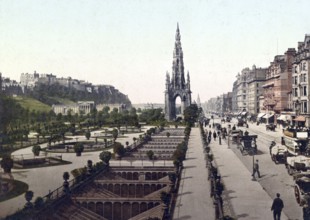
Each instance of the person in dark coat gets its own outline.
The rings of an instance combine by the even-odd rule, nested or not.
[[[278,193],[276,194],[277,198],[274,199],[273,202],[271,209],[272,212],[273,210],[273,214],[274,220],[280,220],[282,210],[284,206],[282,199],[280,198],[280,194]]]
[[[253,174],[252,175],[255,179],[255,173],[259,174],[258,175],[258,178],[260,178],[260,174],[259,167],[258,158],[255,163],[253,169]]]
[[[215,131],[214,130],[213,135],[214,140],[216,140],[217,135]]]

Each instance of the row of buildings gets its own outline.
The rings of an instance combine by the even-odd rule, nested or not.
[[[273,117],[271,121],[277,123],[291,124],[297,122],[303,126],[310,126],[310,112],[309,108],[310,94],[310,35],[305,35],[304,42],[298,42],[298,48],[288,48],[286,52],[282,55],[276,55],[268,67],[264,68],[257,68],[254,64],[252,68],[245,68],[237,75],[233,85],[232,91],[209,100],[205,106],[208,111],[217,112],[224,115],[229,114],[244,116],[260,121],[261,117],[269,118]]]

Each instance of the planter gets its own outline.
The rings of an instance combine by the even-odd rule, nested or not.
[[[82,152],[76,152],[76,156],[81,156]]]

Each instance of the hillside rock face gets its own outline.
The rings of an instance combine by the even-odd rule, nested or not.
[[[108,85],[100,85],[96,86],[92,85],[86,86],[65,86],[58,83],[47,85],[43,83],[38,83],[35,87],[31,88],[25,88],[24,90],[25,94],[31,96],[36,99],[46,104],[50,105],[57,104],[61,104],[56,98],[68,99],[75,102],[80,101],[93,101],[97,104],[105,103],[112,104],[117,103],[122,104],[126,104],[127,106],[131,106],[131,103],[128,97],[112,86]]]

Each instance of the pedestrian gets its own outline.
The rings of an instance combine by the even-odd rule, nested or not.
[[[208,143],[212,142],[211,141],[211,135],[209,135],[208,138]]]
[[[271,211],[273,211],[273,214],[274,220],[280,220],[281,216],[281,213],[284,206],[282,199],[280,198],[280,194],[278,193],[275,195],[277,196],[273,201],[272,208],[271,206]]]
[[[258,158],[255,163],[253,169],[253,174],[252,175],[255,179],[255,173],[259,174],[258,175],[258,178],[260,178],[260,174],[259,167]]]
[[[214,130],[213,135],[214,140],[216,140],[217,135],[215,131]]]

